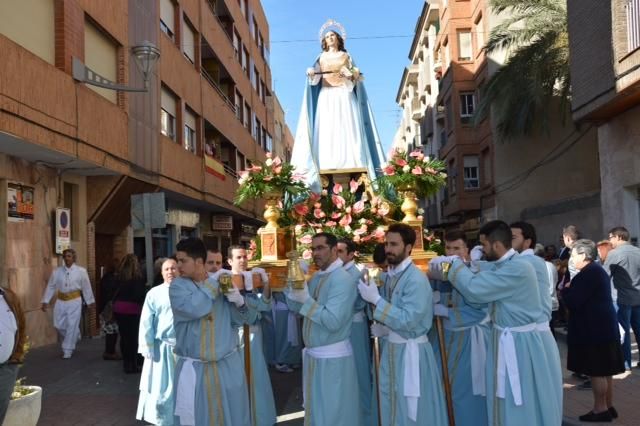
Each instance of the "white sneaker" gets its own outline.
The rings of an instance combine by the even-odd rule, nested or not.
[[[292,370],[287,364],[275,364],[275,369],[280,372],[283,373],[289,373],[293,372],[293,368]]]
[[[62,358],[65,359],[70,359],[72,357],[72,353],[74,352],[70,351],[64,351]]]

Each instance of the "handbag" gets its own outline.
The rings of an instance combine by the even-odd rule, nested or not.
[[[100,312],[100,316],[105,323],[109,323],[115,321],[113,314],[113,304],[117,296],[120,289],[119,285],[111,300],[107,301],[104,306],[102,311]]]

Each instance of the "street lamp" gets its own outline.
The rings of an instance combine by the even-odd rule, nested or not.
[[[112,90],[131,92],[144,92],[148,91],[150,75],[156,63],[160,56],[160,50],[152,43],[145,40],[140,45],[132,46],[131,52],[139,69],[143,73],[144,87],[142,88],[132,87],[118,84],[100,75],[88,67],[79,59],[75,57],[72,58],[72,75],[75,80],[81,82]]]

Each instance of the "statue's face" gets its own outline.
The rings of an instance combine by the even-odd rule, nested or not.
[[[336,47],[338,42],[338,40],[336,34],[332,31],[330,31],[325,34],[324,39],[327,46],[328,47]]]

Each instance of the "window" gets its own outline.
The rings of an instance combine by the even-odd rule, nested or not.
[[[170,0],[160,0],[160,27],[163,32],[173,40],[175,40],[174,36],[175,30],[175,8],[174,3]]]
[[[627,4],[625,5],[627,22],[627,33],[628,53],[640,48],[640,0],[627,0]]]
[[[183,54],[191,63],[195,63],[195,43],[196,37],[195,32],[187,21],[186,18],[183,22],[182,47]]]
[[[254,123],[255,123],[253,131],[253,136],[255,141],[260,145],[261,143],[261,124],[260,120],[256,117],[254,117]]]
[[[480,15],[477,20],[475,24],[476,28],[476,44],[478,51],[479,51],[484,48],[485,43],[484,38],[484,25],[482,15]]]
[[[259,34],[258,25],[256,20],[255,17],[254,17],[252,21],[251,31],[251,35],[253,36],[256,43],[257,45],[258,43],[258,38]]]
[[[461,120],[463,124],[467,124],[471,119],[474,113],[475,109],[475,96],[473,92],[469,92],[465,93],[460,93],[460,114]]]
[[[185,150],[196,153],[197,141],[197,136],[196,132],[197,124],[197,120],[195,115],[189,108],[185,108],[184,119],[184,146]]]
[[[251,80],[252,86],[257,93],[259,89],[258,85],[258,81],[260,80],[259,76],[259,72],[257,68],[254,65],[253,70],[251,77]]]
[[[267,147],[267,133],[265,128],[263,127],[261,127],[261,145],[263,149],[268,150]]]
[[[244,127],[250,130],[251,130],[251,109],[247,103],[245,101],[244,108],[244,112],[243,116],[244,122]]]
[[[233,40],[234,56],[236,60],[240,63],[242,63],[241,52],[241,40],[239,35],[237,31],[235,29],[233,32]]]
[[[242,63],[241,64],[244,72],[249,78],[249,53],[245,46],[243,49]]]
[[[474,155],[470,156],[463,156],[464,168],[464,186],[465,190],[472,189],[477,189],[480,187],[479,174],[479,161],[478,156]]]
[[[471,60],[472,56],[472,45],[471,32],[467,30],[458,32],[459,60]]]
[[[161,133],[175,141],[176,141],[175,125],[176,109],[176,98],[169,90],[162,86],[161,91]]]
[[[242,123],[243,121],[243,99],[239,92],[236,89],[235,94],[235,100],[236,116],[238,120]]]
[[[238,0],[240,6],[241,12],[245,17],[247,14],[247,0]]]
[[[273,143],[272,138],[269,134],[265,132],[266,134],[266,148],[265,148],[267,152],[272,152],[273,150]]]
[[[260,53],[263,58],[265,57],[264,44],[264,40],[262,34],[259,34],[258,39],[258,46]]]
[[[54,0],[43,1],[3,0],[0,3],[0,33],[12,40],[50,64],[55,64],[55,37]]]
[[[85,25],[84,43],[85,51],[85,64],[98,74],[114,82],[118,82],[117,77],[117,47],[107,35],[90,22],[86,20]],[[117,103],[117,91],[106,89],[91,85],[86,86],[98,93],[113,103]]]

